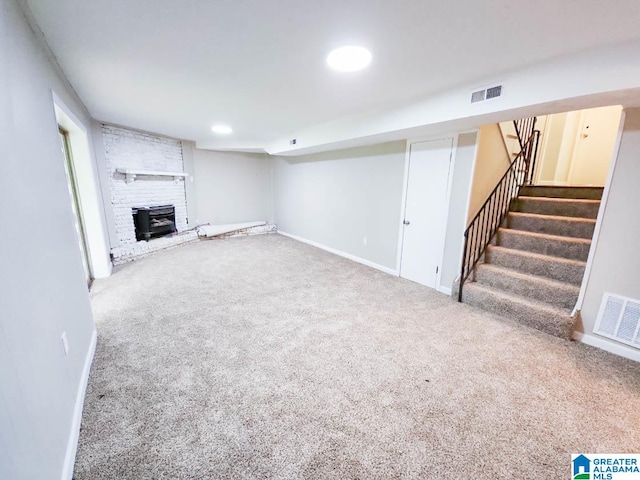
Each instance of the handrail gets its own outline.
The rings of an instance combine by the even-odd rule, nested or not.
[[[537,155],[540,132],[534,129],[526,141],[522,143],[522,149],[510,165],[496,186],[470,223],[464,234],[465,239],[458,295],[458,301],[462,303],[462,294],[464,283],[482,257],[505,218],[514,199],[518,197],[523,186],[531,183],[535,166],[535,159]]]

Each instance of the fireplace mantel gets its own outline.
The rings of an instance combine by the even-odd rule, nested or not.
[[[172,177],[176,183],[181,180],[189,176],[189,174],[182,172],[160,171],[146,170],[142,170],[126,168],[116,168],[117,172],[125,175],[125,181],[128,183],[135,181],[138,176],[163,176]]]

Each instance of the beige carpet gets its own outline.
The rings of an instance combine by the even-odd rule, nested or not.
[[[598,350],[562,340],[452,301],[442,294],[277,235],[203,241],[166,251],[120,268],[110,279],[96,281],[91,296],[98,329],[98,344],[87,393],[74,479],[357,479],[423,478],[444,479],[483,478],[569,478],[570,452],[640,452],[640,365]]]

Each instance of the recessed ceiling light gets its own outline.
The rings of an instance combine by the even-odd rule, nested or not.
[[[213,132],[219,134],[229,134],[233,132],[232,128],[226,125],[215,125],[211,128]]]
[[[358,71],[368,66],[371,61],[372,56],[370,51],[363,47],[359,46],[344,46],[335,49],[328,54],[326,61],[330,67],[336,70],[346,72]]]

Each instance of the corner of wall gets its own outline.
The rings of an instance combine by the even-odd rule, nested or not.
[[[185,191],[187,208],[188,222],[188,227],[192,228],[196,226],[198,217],[197,200],[197,182],[195,176],[195,167],[194,156],[195,142],[183,140],[182,145],[184,172],[190,175],[185,180]]]
[[[107,229],[110,249],[119,246],[119,241],[116,232],[115,219],[111,203],[109,180],[109,171],[102,134],[102,124],[96,121],[91,121],[91,136],[100,185]]]

